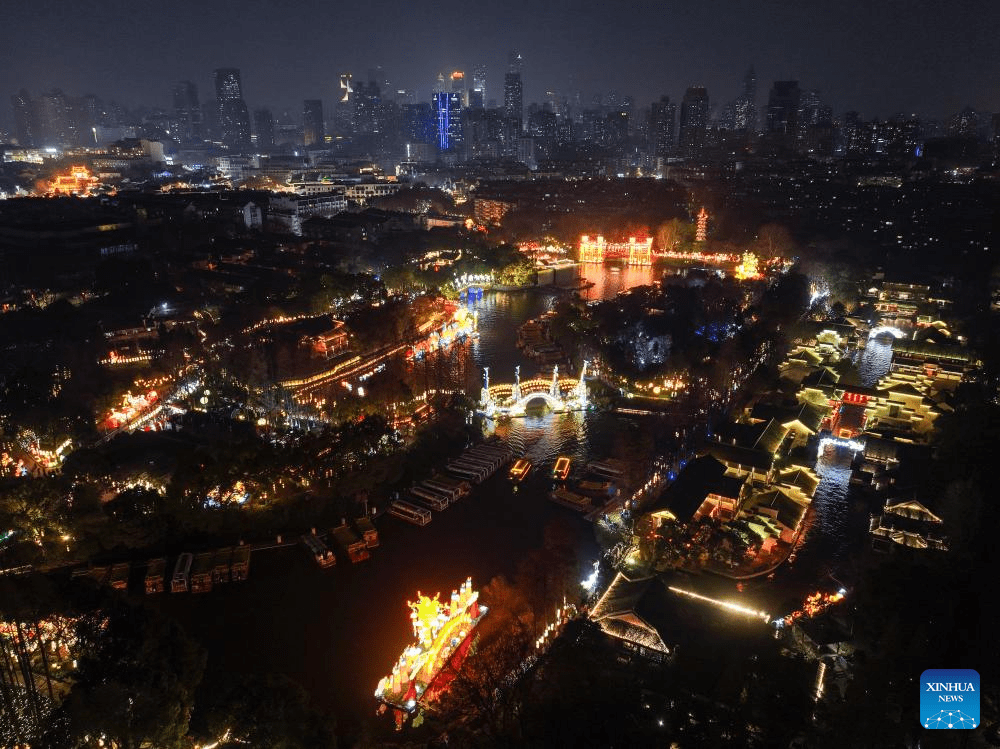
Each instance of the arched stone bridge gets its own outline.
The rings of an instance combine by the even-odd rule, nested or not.
[[[484,371],[484,382],[477,411],[489,417],[504,416],[523,416],[528,403],[537,399],[543,400],[555,411],[560,412],[586,409],[588,402],[588,396],[585,378],[587,364],[585,360],[579,379],[559,376],[558,366],[553,367],[552,378],[536,378],[524,381],[520,379],[519,366],[515,368],[515,384],[490,384],[488,366]]]

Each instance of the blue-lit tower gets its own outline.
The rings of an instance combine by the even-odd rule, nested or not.
[[[462,141],[462,94],[454,91],[440,91],[433,94],[433,105],[436,121],[436,128],[437,144],[440,151],[454,151]]]

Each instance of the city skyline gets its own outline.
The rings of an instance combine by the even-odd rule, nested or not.
[[[798,80],[804,90],[817,90],[837,113],[857,109],[865,117],[886,117],[901,111],[943,119],[967,106],[990,112],[1000,109],[1000,75],[983,60],[1000,60],[1000,43],[986,32],[998,9],[951,5],[947,16],[936,14],[932,3],[920,2],[903,9],[835,8],[808,3],[793,10],[721,11],[717,3],[673,10],[673,14],[643,3],[596,23],[601,6],[535,8],[512,2],[497,8],[444,7],[434,13],[385,2],[344,9],[328,24],[314,22],[324,8],[306,2],[278,12],[265,2],[219,3],[204,7],[185,2],[175,3],[176,12],[148,26],[112,3],[93,8],[67,6],[46,14],[47,1],[31,7],[14,7],[7,15],[16,29],[5,52],[8,87],[4,100],[23,87],[35,95],[57,87],[73,95],[92,94],[127,105],[170,106],[171,90],[181,80],[192,80],[207,99],[216,67],[240,68],[248,105],[300,112],[304,98],[335,102],[341,73],[352,70],[357,81],[367,80],[367,70],[382,67],[394,87],[415,91],[419,101],[429,101],[437,73],[465,69],[469,82],[476,67],[487,68],[487,98],[503,106],[503,82],[512,48],[523,55],[523,103],[542,102],[551,89],[568,96],[581,91],[584,104],[611,90],[645,104],[665,95],[678,102],[690,86],[705,86],[717,117],[723,105],[739,96],[743,72],[752,64],[758,76],[758,102],[774,80]],[[81,37],[104,38],[112,30],[115,44],[75,44]],[[1,112],[6,125],[13,123],[9,102]],[[387,16],[398,20],[391,28],[380,28]],[[661,25],[663,36],[648,33]]]

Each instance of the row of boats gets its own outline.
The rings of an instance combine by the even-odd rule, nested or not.
[[[348,524],[345,519],[341,525],[330,529],[329,533],[325,538],[318,535],[315,528],[300,537],[300,541],[309,555],[318,566],[325,569],[336,565],[337,558],[335,552],[329,547],[328,542],[332,542],[349,562],[353,564],[370,559],[371,550],[379,545],[379,538],[374,525],[368,517],[361,517]]]
[[[184,552],[177,557],[169,583],[171,592],[208,592],[216,584],[246,580],[248,576],[251,548],[242,542],[237,546],[196,553]],[[73,577],[88,577],[101,585],[107,585],[116,590],[127,591],[132,570],[132,563],[121,562],[112,565],[81,568],[73,571]],[[145,594],[163,593],[167,586],[167,557],[160,557],[147,561],[144,579]]]
[[[504,446],[483,444],[466,449],[460,456],[447,464],[447,473],[439,473],[414,485],[409,491],[409,500],[398,499],[391,503],[388,510],[389,514],[419,526],[427,525],[432,520],[432,511],[442,511],[452,504],[469,495],[473,484],[482,483],[513,458],[512,452]]]

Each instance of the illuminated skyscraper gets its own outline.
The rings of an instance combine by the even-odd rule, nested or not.
[[[222,144],[232,148],[244,148],[250,144],[250,120],[247,106],[243,98],[240,71],[236,68],[221,68],[214,71],[214,79]]]
[[[200,140],[203,136],[202,127],[203,119],[199,100],[197,87],[193,82],[185,80],[178,83],[173,87],[173,105],[178,131],[176,135],[180,141],[193,141]]]
[[[704,146],[708,122],[709,100],[707,89],[703,87],[689,87],[685,93],[682,102],[680,121],[680,149],[687,156],[697,156]]]
[[[433,96],[433,105],[436,124],[436,131],[437,145],[440,151],[455,151],[462,142],[462,104],[461,95],[456,92],[435,92]]]
[[[322,100],[305,100],[303,106],[303,142],[305,147],[310,147],[320,145],[324,143],[325,133]]]

